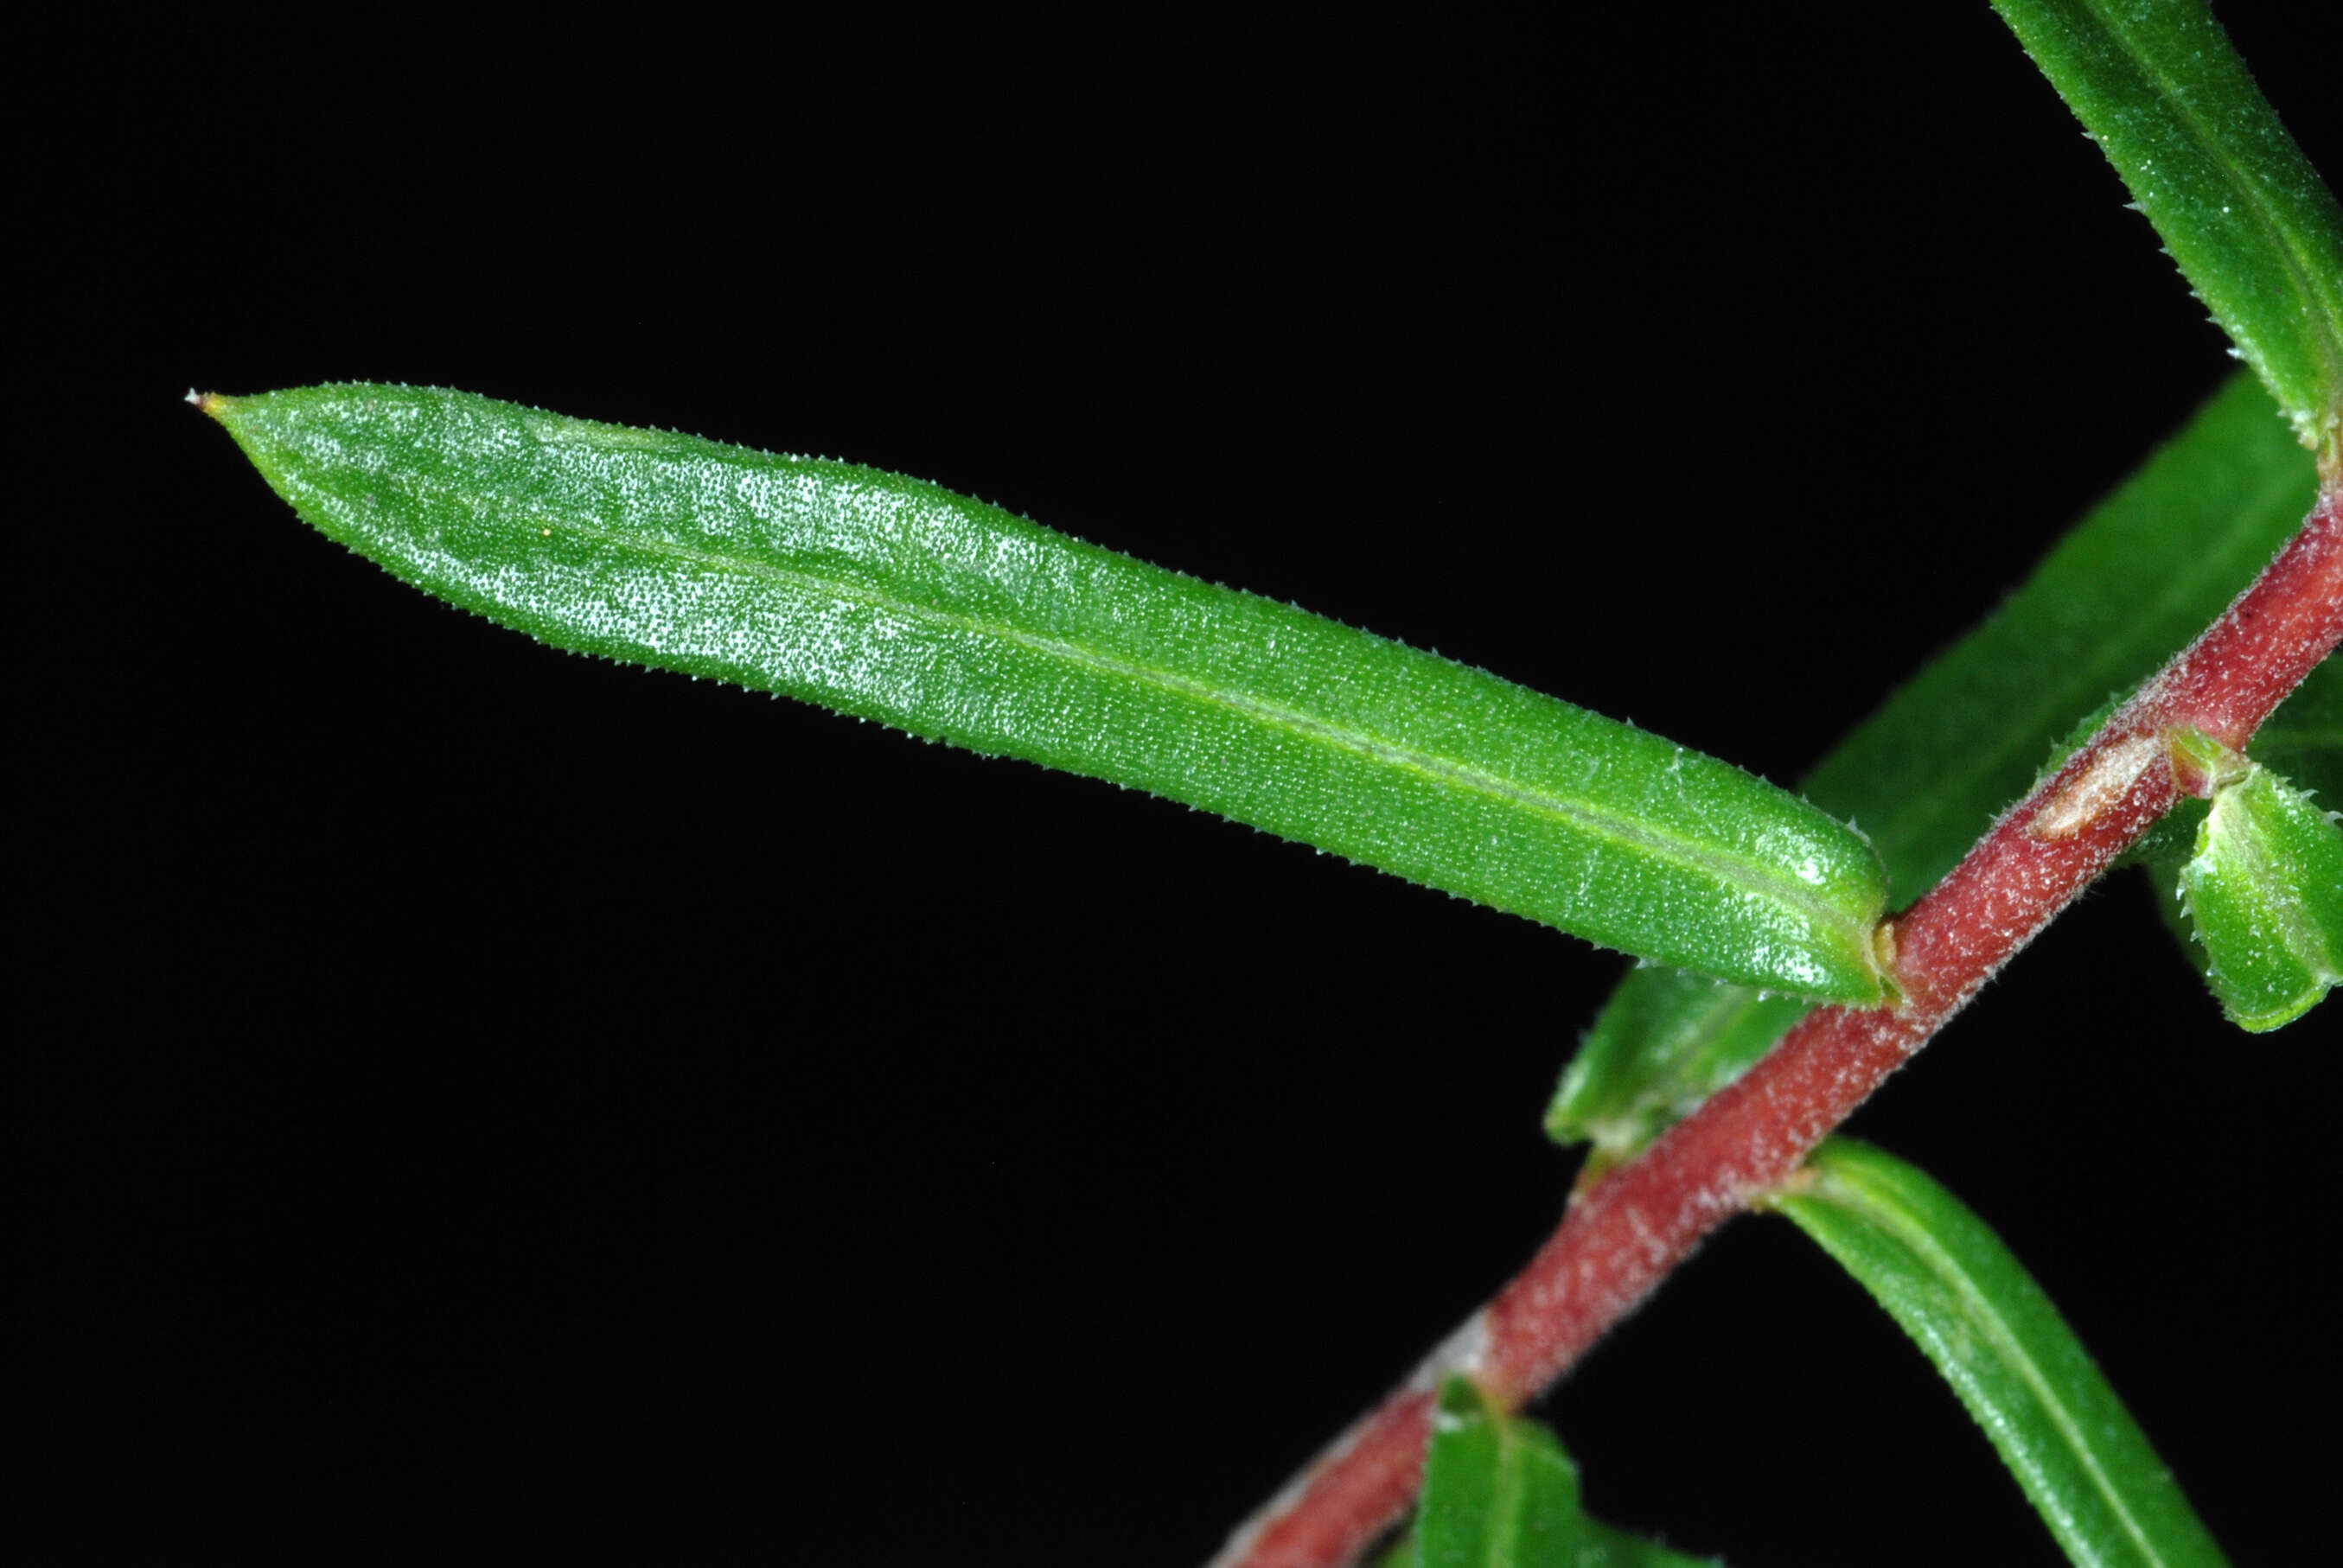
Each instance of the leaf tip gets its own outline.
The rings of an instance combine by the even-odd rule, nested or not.
[[[216,392],[200,392],[190,387],[184,400],[212,418],[222,419],[237,400]]]

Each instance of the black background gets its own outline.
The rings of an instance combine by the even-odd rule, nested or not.
[[[11,1360],[48,1465],[27,1497],[111,1497],[94,1530],[162,1522],[196,1540],[453,1526],[466,1503],[540,1533],[750,1529],[802,1561],[1192,1562],[1525,1259],[1556,1220],[1574,1162],[1537,1131],[1553,1079],[1622,961],[1540,930],[1171,806],[680,678],[563,657],[420,598],[303,528],[181,394],[356,378],[418,381],[915,472],[1118,548],[1430,646],[1788,780],[2019,578],[2035,555],[2226,374],[2222,345],[2096,154],[1984,5],[1946,7],[1624,7],[1596,21],[1504,10],[1389,22],[1129,10],[1049,27],[648,17],[502,27],[482,13],[281,28],[217,6],[93,33],[18,23],[13,98],[13,1151],[30,1202],[13,1232]],[[1854,1125],[1927,1167],[1996,1223],[2068,1313],[2239,1562],[2268,1562],[2315,1508],[2334,1395],[2331,1019],[2259,1039],[2227,1031],[2127,880],[2064,920]],[[2056,1561],[2047,1537],[1933,1372],[1835,1268],[1775,1221],[1733,1226],[1546,1402],[1599,1513],[1741,1563]],[[2225,7],[2241,47],[2314,161],[2343,166],[2322,6]]]

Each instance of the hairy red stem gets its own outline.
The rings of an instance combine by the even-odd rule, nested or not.
[[[2328,483],[2301,530],[2217,622],[2157,675],[2056,773],[2009,810],[1944,880],[1894,921],[1898,1004],[1862,1010],[1830,1006],[1812,1012],[1744,1076],[1582,1195],[1531,1263],[1379,1409],[1332,1447],[1232,1539],[1215,1568],[1332,1568],[1354,1557],[1406,1509],[1420,1483],[1432,1390],[1448,1372],[1466,1372],[1509,1409],[1534,1398],[1642,1300],[1718,1225],[1788,1176],[1815,1147],[1966,1003],[2006,962],[2179,799],[2166,738],[2185,725],[2237,749],[2343,636],[2343,486]]]

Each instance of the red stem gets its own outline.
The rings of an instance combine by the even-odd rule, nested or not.
[[[2053,776],[2006,813],[1944,880],[1893,922],[1900,1004],[1864,1010],[1830,1006],[1809,1013],[1766,1057],[1632,1161],[1612,1171],[1574,1203],[1560,1228],[1521,1273],[1409,1381],[1234,1536],[1215,1568],[1328,1568],[1353,1558],[1405,1510],[1419,1486],[1433,1386],[1452,1371],[1470,1374],[1509,1409],[1544,1391],[1721,1223],[1793,1172],[1813,1149],[1974,996],[2000,967],[2178,799],[2166,735],[2188,725],[2237,749],[2343,635],[2343,486],[2328,483],[2301,530],[2221,618],[2153,678]]]

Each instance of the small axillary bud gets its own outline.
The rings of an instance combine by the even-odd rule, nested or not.
[[[2175,789],[2182,795],[2209,799],[2218,789],[2244,779],[2253,765],[2242,755],[2193,728],[2183,726],[2167,732],[2167,744]]]
[[[1893,919],[1883,919],[1875,929],[1873,934],[1874,959],[1880,974],[1892,989],[1901,990],[1896,984],[1896,969],[1898,954],[1896,926]]]

